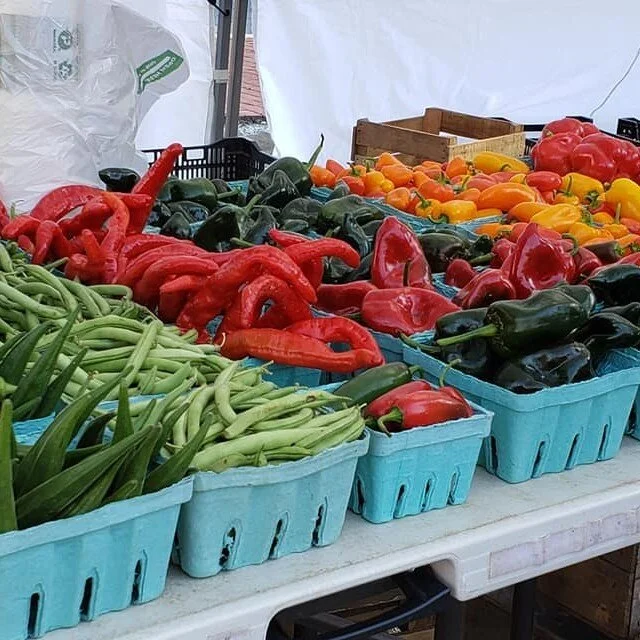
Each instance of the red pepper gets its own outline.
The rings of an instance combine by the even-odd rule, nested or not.
[[[75,208],[83,206],[89,201],[103,193],[100,189],[92,186],[82,185],[67,185],[53,190],[40,199],[31,212],[31,216],[38,220],[50,220],[57,221],[69,213]]]
[[[206,280],[204,276],[187,275],[183,275],[168,281],[160,287],[160,295],[158,305],[158,315],[164,322],[175,322],[186,303],[190,294],[200,289]]]
[[[279,230],[280,229],[273,229],[269,231],[269,238],[278,245],[284,248],[309,241],[311,239],[306,236],[297,233]]]
[[[104,252],[94,233],[90,229],[86,229],[81,232],[80,237],[86,256],[90,263],[97,265],[104,262],[105,256]]]
[[[205,256],[190,256],[186,258],[182,256],[169,256],[159,259],[149,266],[142,276],[134,285],[134,299],[139,303],[153,310],[158,303],[161,287],[168,277],[186,275],[211,276],[218,268],[217,264]]]
[[[503,237],[496,241],[493,246],[492,251],[494,257],[489,265],[494,268],[500,268],[506,261],[513,252],[515,245],[510,239]]]
[[[285,281],[305,300],[312,303],[316,301],[315,289],[304,275],[299,266],[284,252],[276,248],[266,245],[262,245],[242,250],[234,259],[221,266],[217,273],[209,278],[207,285],[222,298],[232,298],[241,285],[264,273],[269,273]],[[299,254],[316,258],[313,252]],[[298,245],[302,248],[306,245]]]
[[[177,160],[182,154],[184,150],[182,146],[178,142],[168,146],[161,154],[145,174],[132,189],[132,194],[144,194],[151,197],[151,201],[146,207],[142,207],[136,211],[135,220],[132,220],[132,232],[139,232],[143,229],[157,196],[172,172]]]
[[[544,193],[545,192],[555,191],[561,188],[562,184],[562,177],[557,173],[550,171],[534,171],[525,175],[525,183],[529,186],[537,189]]]
[[[87,256],[79,254],[74,254],[69,259],[65,266],[65,276],[70,279],[78,279],[84,283],[93,284],[98,284],[103,282],[103,273],[104,265],[94,262],[90,262]]]
[[[364,297],[368,292],[377,289],[369,280],[361,280],[342,284],[323,284],[318,288],[317,293],[318,298],[317,307],[322,310],[340,315],[347,315],[360,311]]]
[[[341,343],[348,344],[353,351],[363,350],[371,353],[371,364],[366,366],[377,366],[384,363],[384,359],[377,343],[369,331],[354,321],[344,317],[332,317],[330,318],[314,318],[297,322],[286,328],[287,332],[314,338],[326,343]]]
[[[625,225],[629,231],[629,233],[636,234],[640,234],[640,220],[636,220],[631,218],[625,218],[620,218],[620,223]]]
[[[49,260],[55,258],[68,257],[74,252],[72,247],[65,237],[57,223],[45,219],[40,225],[36,233],[35,240],[35,250],[32,259],[33,264],[43,264]]]
[[[586,247],[579,247],[578,251],[573,257],[576,269],[576,273],[578,276],[585,277],[589,276],[594,270],[602,266],[602,261],[591,251]]]
[[[83,206],[81,211],[75,216],[61,219],[58,224],[65,235],[69,237],[79,234],[83,229],[87,228],[93,230],[100,229],[111,214],[111,209],[108,204],[98,197],[89,201]]]
[[[614,264],[634,264],[640,266],[640,252],[635,252],[623,257]]]
[[[35,247],[32,241],[28,236],[24,235],[20,235],[17,239],[17,243],[20,248],[27,253],[32,255],[35,250]]]
[[[586,135],[588,135],[585,131],[585,123],[575,118],[566,117],[561,119],[549,122],[543,129],[541,133],[541,139],[558,134],[572,133],[582,138]],[[589,134],[593,131],[589,130]]]
[[[218,331],[218,336],[229,330],[245,329],[257,326],[262,314],[264,305],[270,300],[273,304],[271,309],[279,308],[280,313],[271,315],[272,319],[278,318],[280,323],[284,320],[286,326],[302,320],[310,319],[312,315],[309,305],[296,294],[287,283],[280,279],[270,275],[262,275],[246,285],[241,291],[227,311]],[[283,328],[281,325],[270,328]]]
[[[40,224],[40,221],[27,214],[23,214],[9,221],[2,230],[2,238],[9,240],[14,240],[22,235],[34,237],[37,230]]]
[[[362,305],[362,318],[364,323],[372,329],[394,335],[403,334],[410,335],[420,332],[433,329],[437,320],[443,315],[460,309],[459,307],[437,292],[419,288],[405,287],[392,289],[382,289],[370,292],[364,297]]]
[[[284,249],[284,252],[299,266],[318,259],[328,257],[334,257],[338,258],[354,269],[360,265],[360,257],[357,251],[347,243],[339,239],[325,238],[305,242],[292,245]]]
[[[274,229],[269,232],[270,239],[282,248],[285,248],[310,241],[310,238],[293,232],[282,231],[277,229]],[[322,258],[308,261],[301,265],[302,270],[305,275],[314,288],[316,289],[321,285],[324,272],[324,262]]]
[[[448,285],[460,288],[464,287],[471,280],[476,276],[476,272],[471,264],[464,259],[456,258],[449,263],[445,273],[445,283]]]
[[[0,232],[10,220],[9,213],[4,203],[0,199]]]
[[[453,303],[459,305],[464,309],[480,308],[499,300],[508,300],[516,298],[516,291],[514,286],[505,272],[501,269],[486,269],[475,276],[464,288],[459,291],[453,299]]]
[[[207,282],[205,281],[204,286],[200,291],[189,299],[180,312],[176,320],[176,325],[185,332],[195,327],[199,334],[198,341],[203,342],[209,341],[211,337],[206,330],[208,323],[220,314],[229,302],[228,299],[223,300],[214,292],[207,288]]]
[[[146,234],[135,234],[127,236],[120,255],[130,261],[145,252],[153,249],[159,247],[176,244],[184,246],[195,246],[190,240],[183,240],[167,236],[156,234]]]
[[[540,233],[538,225],[530,224],[517,240],[510,272],[510,279],[516,290],[517,297],[521,299],[527,298],[532,293],[537,290],[550,288],[561,282],[573,283],[576,273],[576,268],[571,253],[567,251],[565,246],[559,242],[546,238]]]
[[[571,153],[576,146],[581,143],[581,137],[574,133],[562,133],[542,138],[533,148],[531,154],[536,171],[551,171],[563,176],[572,171],[571,162]]]
[[[364,414],[371,417],[378,418],[388,413],[394,406],[397,402],[407,395],[419,391],[428,391],[433,390],[432,385],[423,380],[415,380],[395,388],[380,396],[367,405],[364,410]]]
[[[415,233],[395,217],[390,216],[384,219],[377,232],[374,247],[371,271],[371,279],[374,285],[380,288],[396,288],[404,286],[431,288],[429,266]],[[409,268],[405,279],[406,266],[409,262]]]
[[[601,139],[593,140],[602,136],[611,140],[615,140],[603,134],[595,134],[586,138],[572,150],[571,157],[571,164],[572,170],[596,179],[604,183],[612,182],[616,175],[616,166],[608,142]]]
[[[422,426],[429,426],[472,416],[473,410],[468,403],[457,390],[450,387],[444,387],[425,391],[417,391],[399,398],[390,411],[377,419],[378,426],[384,432],[388,433],[386,423],[392,423],[398,426],[400,430],[406,430]]]

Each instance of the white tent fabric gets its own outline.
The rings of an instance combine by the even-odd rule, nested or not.
[[[618,117],[640,116],[640,2],[636,0],[538,0],[531,2],[504,0],[408,0],[397,2],[368,0],[257,0],[256,52],[265,105],[277,152],[306,158],[317,143],[320,131],[326,135],[325,154],[343,160],[349,159],[352,129],[358,117],[381,121],[420,114],[429,105],[481,115],[501,116],[525,123],[542,122],[567,115],[591,115],[602,128],[614,131]]]

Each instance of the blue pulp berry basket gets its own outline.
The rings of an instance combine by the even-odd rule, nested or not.
[[[381,523],[408,516],[465,502],[469,493],[482,442],[489,435],[493,414],[476,405],[472,405],[475,412],[473,417],[450,421],[437,425],[413,429],[388,436],[376,431],[370,430],[370,444],[368,453],[358,460],[355,479],[349,506],[353,511],[372,523]]]
[[[313,457],[294,462],[259,468],[240,468],[218,473],[197,473],[194,477],[194,492],[191,501],[183,506],[179,520],[176,555],[182,569],[191,577],[209,577],[222,571],[265,562],[289,554],[331,544],[339,537],[343,526],[357,461],[368,450],[369,438],[367,433],[360,440],[338,446]]]
[[[432,274],[432,282],[436,290],[448,299],[452,300],[455,296],[459,290],[457,287],[452,286],[445,283],[445,274],[442,273]]]
[[[7,533],[0,536],[0,616],[3,640],[24,640],[42,635],[54,629],[73,627],[86,620],[92,620],[105,613],[125,609],[131,605],[148,602],[159,597],[163,592],[181,503],[188,501],[192,493],[192,479],[188,478],[173,486],[159,492],[111,504],[84,515],[48,523],[22,531]]]
[[[575,466],[612,458],[618,453],[640,385],[640,369],[627,351],[611,351],[597,369],[598,377],[587,381],[544,390],[528,395],[519,395],[455,370],[447,372],[447,383],[459,389],[469,399],[494,413],[491,435],[484,443],[481,462],[489,472],[510,483],[522,482],[549,472],[559,472]],[[446,366],[441,361],[405,345],[404,362],[422,366],[428,379],[436,381]]]
[[[640,441],[640,391],[639,391],[630,415],[627,431],[627,434]],[[629,357],[634,361],[634,366],[640,368],[640,350],[634,349],[629,349]]]
[[[55,415],[52,414],[47,417],[13,423],[13,428],[17,441],[22,444],[33,445],[50,424]]]

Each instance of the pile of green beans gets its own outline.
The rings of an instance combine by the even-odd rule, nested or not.
[[[220,472],[233,467],[265,465],[297,460],[318,454],[325,450],[357,439],[362,435],[365,425],[359,406],[350,406],[350,401],[324,391],[295,386],[279,388],[274,383],[263,380],[262,369],[241,369],[238,363],[232,363],[219,373],[214,383],[192,390],[186,395],[176,395],[173,401],[162,400],[166,410],[173,411],[186,404],[187,408],[173,424],[172,431],[163,449],[164,456],[174,455],[193,442],[205,426],[206,432],[192,465],[196,470]],[[148,403],[132,407],[135,412],[144,411]]]

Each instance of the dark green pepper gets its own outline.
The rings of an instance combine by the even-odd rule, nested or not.
[[[593,352],[602,352],[610,349],[619,348],[636,347],[640,342],[640,328],[626,318],[606,310],[592,315],[588,320],[574,335],[575,339],[583,342],[586,347]]]
[[[457,258],[467,259],[469,252],[469,245],[468,241],[458,236],[445,233],[435,232],[426,232],[418,236],[424,255],[430,267],[432,272],[437,273],[445,272],[450,262]]]
[[[594,375],[591,359],[591,354],[588,348],[579,342],[573,342],[540,350],[505,363],[496,373],[493,383],[516,393],[529,393],[537,391],[541,388],[556,387],[591,379]]]
[[[302,219],[290,218],[280,225],[280,230],[296,233],[303,234],[307,234],[311,229],[309,223]]]
[[[211,214],[210,210],[202,204],[186,200],[173,203],[169,203],[168,208],[173,211],[177,210],[182,211],[191,222],[204,222]]]
[[[133,170],[126,168],[107,168],[99,171],[99,177],[105,185],[107,191],[125,193],[130,193],[135,185],[140,179],[140,175]]]
[[[262,193],[260,203],[267,206],[272,206],[278,209],[282,209],[290,202],[300,197],[299,191],[284,171],[276,170],[270,184]]]
[[[345,264],[340,258],[331,258],[325,259],[325,263],[323,277],[323,282],[333,284],[337,284],[345,281],[353,269]]]
[[[190,213],[183,207],[181,203],[169,203],[167,206],[173,215],[174,214],[179,212],[186,218],[189,223],[195,222]]]
[[[306,197],[300,197],[291,201],[284,206],[277,217],[278,220],[283,223],[290,219],[302,220],[306,221],[310,226],[315,226],[323,206],[319,201]]]
[[[256,207],[257,214],[255,216],[253,210],[251,216],[254,221],[245,234],[243,240],[255,245],[267,242],[270,230],[278,228],[277,222],[274,213],[278,210],[265,206]]]
[[[382,220],[373,220],[361,225],[360,225],[362,229],[372,243],[375,239],[376,235],[382,223]]]
[[[416,366],[410,367],[403,363],[394,362],[369,369],[349,380],[332,392],[337,396],[351,399],[353,405],[367,404],[387,392],[411,381],[414,374],[421,369]]]
[[[171,202],[175,200],[173,193],[173,188],[175,184],[179,182],[179,179],[171,175],[166,181],[158,194],[156,200],[163,203],[167,203]]]
[[[253,199],[256,195],[260,195],[264,192],[265,188],[259,183],[257,177],[252,177],[248,179],[248,184],[246,198],[249,201]]]
[[[284,157],[277,160],[270,165],[258,176],[257,181],[264,191],[271,185],[277,171],[281,171],[285,173],[289,179],[295,186],[300,195],[305,196],[310,194],[312,186],[312,182],[309,173],[309,168],[314,165],[316,160],[322,149],[324,141],[324,136],[321,136],[321,140],[320,144],[314,152],[308,163],[303,163],[298,159],[291,157]]]
[[[605,310],[610,313],[614,313],[622,317],[636,325],[640,325],[640,302],[635,302],[624,306],[608,307]]]
[[[343,221],[338,230],[332,237],[345,241],[356,250],[361,257],[368,255],[371,251],[371,244],[367,236],[351,214],[348,213],[344,215]]]
[[[147,225],[157,227],[162,227],[169,219],[172,215],[172,212],[164,202],[156,201],[147,220]]]
[[[469,251],[469,258],[474,258],[485,255],[491,252],[493,248],[494,241],[490,236],[486,235],[480,235],[477,239],[470,244]]]
[[[178,180],[171,185],[171,194],[173,202],[188,200],[203,205],[212,211],[216,210],[218,203],[218,195],[215,187],[209,179],[205,178],[195,178],[187,180]]]
[[[509,358],[543,348],[565,338],[587,321],[588,314],[582,305],[562,291],[551,289],[536,292],[525,300],[511,300],[494,302],[488,308],[484,326],[459,335],[437,341],[438,346],[445,347],[478,338],[489,338],[491,347],[501,357]]]
[[[211,181],[215,188],[218,195],[219,199],[223,199],[225,203],[238,205],[239,206],[244,206],[246,202],[245,196],[240,189],[232,189],[226,181],[217,178],[211,180]],[[225,196],[222,198],[219,196]]]
[[[336,199],[342,198],[351,194],[351,192],[347,184],[343,181],[339,181],[334,188],[331,193],[327,200],[328,201]]]
[[[349,270],[343,277],[342,282],[350,282],[360,280],[368,280],[371,276],[371,268],[373,257],[373,253],[369,253],[368,255],[362,258],[359,267]]]
[[[171,236],[180,239],[191,239],[192,233],[189,221],[181,211],[175,211],[163,226],[161,227],[160,232],[161,235]]]
[[[581,304],[588,314],[591,314],[596,304],[596,298],[592,290],[587,285],[570,285],[562,283],[556,286],[552,289],[561,291]]]
[[[586,248],[597,256],[603,264],[610,264],[618,261],[623,253],[619,244],[615,239],[610,241],[593,244],[589,244]]]
[[[369,204],[362,198],[356,195],[350,195],[345,197],[328,201],[323,205],[318,221],[319,232],[324,233],[341,225],[346,214],[350,213],[359,224],[364,224],[370,221],[383,218],[384,214],[373,206]]]
[[[598,300],[602,301],[606,305],[625,305],[634,302],[640,302],[640,267],[632,264],[614,264],[600,270],[586,280],[586,284],[593,290]]]

